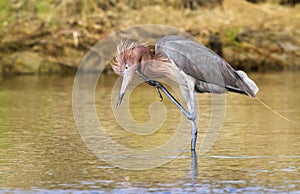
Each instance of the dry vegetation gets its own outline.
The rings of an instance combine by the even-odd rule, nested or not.
[[[291,7],[268,3],[254,4],[240,0],[208,1],[194,0],[157,0],[153,1],[137,0],[93,0],[89,1],[79,0],[51,0],[47,1],[31,0],[1,0],[0,5],[1,10],[0,21],[1,34],[0,39],[0,73],[5,74],[24,74],[74,72],[87,51],[104,36],[112,32],[131,26],[147,24],[160,24],[169,25],[188,32],[205,45],[213,45],[208,41],[213,40],[222,43],[224,58],[235,67],[250,70],[263,71],[267,70],[300,69],[300,22],[300,6]],[[78,34],[79,41],[74,41],[74,33]]]

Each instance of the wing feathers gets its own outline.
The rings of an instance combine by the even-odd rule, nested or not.
[[[241,71],[236,71],[223,59],[215,53],[206,47],[199,43],[182,37],[176,36],[165,36],[157,41],[155,50],[157,54],[167,57],[177,65],[181,69],[187,74],[197,79],[198,81],[197,91],[201,91],[201,87],[203,87],[203,91],[209,92],[207,90],[207,86],[217,85],[211,92],[220,93],[226,91],[226,89],[233,92],[236,90],[240,92],[237,93],[243,93],[241,91],[254,98],[258,90],[258,88],[254,82],[247,76],[245,72]],[[200,82],[205,82],[208,84],[200,84]],[[236,88],[234,90],[230,90],[227,88]]]

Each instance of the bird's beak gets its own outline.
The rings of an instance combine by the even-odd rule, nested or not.
[[[129,84],[131,80],[132,76],[130,71],[129,71],[125,73],[124,72],[122,84],[119,96],[116,107],[118,110],[118,108],[120,105],[124,96],[126,89]]]
[[[124,94],[125,93],[120,93],[120,95],[119,95],[116,107],[118,110],[118,108],[120,105],[122,101]]]

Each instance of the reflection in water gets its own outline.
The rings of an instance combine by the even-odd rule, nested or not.
[[[57,191],[97,191],[134,193],[149,192],[165,192],[170,191],[175,193],[190,192],[267,192],[300,191],[300,138],[299,129],[300,113],[299,72],[295,73],[269,74],[255,74],[251,76],[260,86],[259,97],[281,114],[298,123],[296,126],[286,122],[264,107],[257,101],[241,95],[231,94],[227,95],[227,107],[225,121],[217,141],[206,155],[201,155],[191,152],[188,145],[180,155],[162,166],[142,171],[121,169],[100,160],[88,149],[81,139],[75,127],[72,112],[72,95],[73,77],[19,77],[0,80],[0,192],[11,191],[38,191],[42,192]],[[163,102],[168,111],[167,122],[161,129],[148,136],[141,136],[130,134],[122,129],[111,117],[110,99],[108,95],[116,78],[106,76],[101,78],[97,86],[95,107],[99,118],[103,121],[107,133],[111,139],[117,143],[133,149],[147,149],[161,145],[175,133],[174,127],[178,122],[180,115],[179,111],[167,100]],[[153,88],[146,86],[140,86],[130,99],[132,115],[140,122],[145,122],[149,119],[148,104],[158,99],[156,92]],[[210,95],[198,95],[200,109],[198,125],[200,130],[199,141],[203,135],[209,121],[211,111],[210,106]],[[186,133],[190,134],[189,127]]]

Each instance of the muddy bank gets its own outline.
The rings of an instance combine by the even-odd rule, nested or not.
[[[287,7],[271,4],[253,4],[246,1],[226,1],[212,1],[216,4],[201,7],[201,3],[181,6],[175,1],[168,1],[169,4],[156,3],[144,5],[136,4],[136,7],[121,1],[107,1],[112,3],[104,4],[97,1],[81,4],[85,1],[58,1],[45,10],[36,6],[31,7],[27,5],[26,12],[22,11],[24,4],[19,8],[9,7],[8,12],[13,13],[13,18],[2,18],[0,41],[0,73],[5,75],[28,74],[49,74],[54,73],[73,74],[89,49],[106,35],[130,26],[147,24],[151,23],[169,25],[189,33],[199,41],[219,53],[235,68],[251,71],[288,70],[300,70],[300,40],[299,21],[300,17],[299,6]],[[108,65],[107,70],[111,70]]]

